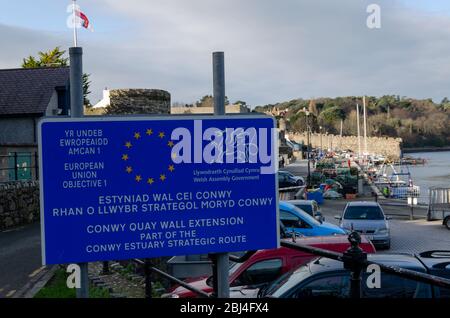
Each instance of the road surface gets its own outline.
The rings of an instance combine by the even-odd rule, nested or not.
[[[36,223],[3,232],[0,232],[0,298],[11,297],[33,277],[39,273],[41,269],[41,255],[40,232],[40,223]]]

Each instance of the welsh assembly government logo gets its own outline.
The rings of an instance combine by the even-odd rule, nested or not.
[[[172,176],[175,171],[175,167],[171,160],[171,150],[174,146],[174,142],[168,137],[164,131],[154,132],[152,128],[149,128],[144,131],[135,131],[133,135],[124,142],[123,149],[121,156],[121,160],[123,161],[124,171],[136,184],[146,184],[150,187],[158,183],[165,183]],[[160,161],[159,158],[167,158],[167,161],[163,160]],[[158,160],[152,160],[152,158],[158,158]]]

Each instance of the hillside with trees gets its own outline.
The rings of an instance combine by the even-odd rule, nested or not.
[[[430,99],[420,100],[392,95],[378,97],[366,97],[368,136],[374,136],[399,137],[403,139],[403,147],[437,147],[450,146],[450,102],[449,98],[444,98],[441,103],[435,103]],[[270,111],[279,116],[285,116],[292,131],[302,132],[306,130],[306,115],[304,109],[308,110],[310,114],[309,121],[313,131],[320,132],[320,126],[323,133],[327,132],[331,134],[339,134],[342,122],[343,135],[357,135],[356,104],[360,104],[361,124],[362,128],[362,97],[349,96],[351,97],[319,98],[312,100],[297,99],[270,105],[258,106],[254,109],[259,112],[266,112]]]

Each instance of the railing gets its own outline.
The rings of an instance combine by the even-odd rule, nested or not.
[[[356,232],[352,232],[348,237],[351,246],[345,253],[339,253],[313,247],[282,241],[281,246],[294,249],[316,255],[340,261],[344,263],[344,268],[350,270],[351,274],[350,295],[353,298],[361,298],[361,274],[364,268],[372,264],[379,266],[380,270],[390,274],[444,288],[450,289],[450,279],[448,279],[395,266],[387,265],[367,260],[367,255],[359,246],[361,239],[360,235]]]
[[[282,247],[289,248],[318,256],[336,260],[344,263],[344,268],[350,271],[350,290],[349,294],[351,298],[361,298],[361,275],[363,270],[372,264],[378,265],[381,271],[405,278],[443,288],[450,289],[450,279],[440,277],[395,266],[383,264],[367,260],[367,255],[359,246],[361,238],[358,232],[352,232],[348,238],[351,245],[344,253],[340,253],[297,243],[294,237],[291,243],[289,240],[281,240],[280,244]],[[151,272],[157,273],[170,281],[183,287],[191,291],[200,297],[205,298],[215,298],[216,292],[210,294],[170,275],[152,266],[149,259],[144,260],[134,259],[134,262],[144,266],[145,286],[145,296],[147,299],[152,298],[152,284],[150,276]],[[249,259],[256,251],[248,251],[242,257],[230,256],[230,261],[241,263]],[[109,273],[108,262],[104,262],[104,273]],[[214,283],[214,290],[216,291],[217,287]]]
[[[0,155],[0,182],[16,181],[23,180],[38,180],[39,177],[38,156],[37,152],[13,152],[7,155]],[[6,176],[2,174],[5,170],[8,172]]]
[[[285,201],[301,198],[305,192],[306,186],[292,186],[294,187],[279,188],[279,199]]]

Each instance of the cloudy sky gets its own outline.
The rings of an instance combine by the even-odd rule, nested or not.
[[[212,92],[212,75],[211,56],[213,51],[225,51],[227,94],[231,101],[244,100],[253,106],[298,98],[331,96],[395,94],[420,98],[432,98],[437,101],[450,94],[450,0],[184,0],[77,0],[94,25],[94,32],[79,30],[79,40],[84,49],[84,70],[92,75],[92,103],[99,101],[103,88],[158,88],[168,90],[172,95],[172,101],[190,103]],[[66,49],[72,45],[72,31],[66,27],[68,0],[0,0],[0,68],[19,68],[23,57],[58,46]],[[381,7],[381,29],[370,29],[366,27],[367,5],[375,3]]]

